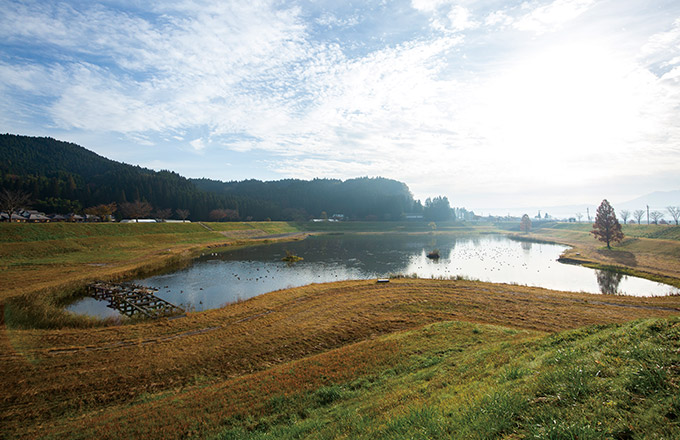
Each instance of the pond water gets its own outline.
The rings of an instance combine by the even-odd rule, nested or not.
[[[108,307],[108,301],[102,301],[89,297],[85,297],[68,306],[66,309],[77,314],[83,314],[92,316],[96,316],[100,318],[113,318],[122,317],[123,315],[113,308]]]
[[[314,236],[302,241],[245,248],[233,251],[207,254],[194,261],[192,265],[177,271],[136,280],[134,282],[159,289],[156,295],[185,309],[200,311],[220,307],[226,304],[276,290],[309,284],[351,279],[368,279],[386,277],[393,274],[414,275],[423,278],[446,278],[459,276],[484,281],[522,284],[559,290],[642,296],[680,294],[680,289],[643,279],[574,265],[563,264],[555,261],[567,247],[561,245],[520,241],[499,235],[464,236],[440,235],[343,235],[339,236]],[[68,310],[100,316],[107,304],[88,298],[70,306]],[[305,259],[292,265],[281,261],[287,250]],[[440,257],[437,261],[427,258],[427,253],[434,249],[439,249]],[[105,316],[118,313],[108,308]]]

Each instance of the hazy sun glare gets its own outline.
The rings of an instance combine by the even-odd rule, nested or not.
[[[521,187],[524,173],[531,172],[531,179],[540,177],[548,182],[558,179],[586,179],[597,169],[602,169],[599,159],[610,156],[609,160],[618,161],[614,155],[641,148],[641,139],[655,129],[655,122],[646,118],[645,111],[659,103],[654,100],[659,91],[655,89],[653,75],[611,49],[593,42],[576,42],[554,46],[537,52],[531,51],[509,59],[485,81],[481,82],[470,101],[474,103],[465,114],[468,124],[475,126],[484,148],[492,154],[498,162],[507,164],[506,171],[513,175],[512,183]],[[617,167],[608,167],[611,173],[618,173]],[[548,161],[556,159],[553,166],[547,167]]]

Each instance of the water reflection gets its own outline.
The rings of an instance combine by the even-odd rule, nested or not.
[[[94,298],[86,297],[66,307],[66,309],[74,313],[84,315],[97,316],[101,318],[123,318],[123,315],[113,308],[109,307],[108,301],[101,301]]]
[[[198,310],[213,308],[237,300],[284,288],[347,279],[364,279],[388,277],[392,274],[415,275],[422,278],[451,278],[462,277],[484,281],[521,284],[561,290],[600,293],[616,292],[637,295],[663,295],[671,292],[672,287],[632,277],[618,279],[611,273],[595,278],[593,270],[579,266],[559,264],[556,260],[567,247],[559,245],[516,240],[500,235],[457,236],[453,235],[388,235],[373,235],[315,236],[303,241],[246,248],[227,253],[206,255],[190,267],[178,272],[138,281],[159,288],[159,296],[171,302],[188,304]],[[288,251],[305,259],[290,266],[281,261]],[[426,254],[437,248],[440,253],[440,259],[429,259]]]
[[[680,289],[630,276],[622,277],[610,272],[600,273],[580,266],[561,264],[555,261],[567,247],[559,245],[513,240],[500,235],[465,236],[443,235],[344,235],[340,236],[314,236],[302,241],[245,248],[219,254],[206,254],[185,269],[134,281],[138,283],[158,288],[158,296],[174,304],[198,311],[219,307],[231,302],[282,289],[310,284],[350,279],[371,279],[388,277],[392,274],[415,275],[422,278],[451,278],[462,277],[484,281],[535,286],[558,290],[597,293],[615,293],[642,296],[680,294]],[[305,259],[290,265],[281,260],[286,254],[286,250]],[[440,258],[436,260],[427,258],[427,253],[439,248]]]
[[[601,293],[606,294],[611,294],[613,295],[620,294],[619,286],[624,276],[623,274],[611,271],[603,270],[595,270],[597,282],[599,286]]]

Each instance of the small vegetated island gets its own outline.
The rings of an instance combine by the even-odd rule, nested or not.
[[[433,251],[427,253],[427,258],[431,259],[436,260],[440,258],[440,254],[438,249],[434,249]]]
[[[272,207],[263,199],[239,210],[239,218],[250,212],[254,221],[199,222],[213,210],[188,203],[195,194],[200,202],[232,196],[206,190],[170,172],[162,178],[187,190],[176,201],[167,190],[167,203],[147,201],[156,208],[189,209],[192,223],[0,223],[0,304],[2,320],[0,366],[3,376],[0,434],[9,438],[489,438],[680,438],[678,389],[680,354],[680,298],[676,296],[641,298],[551,291],[541,288],[463,280],[398,278],[384,284],[371,280],[352,280],[286,289],[178,319],[119,323],[69,314],[63,308],[89,281],[127,279],[172,265],[179,267],[202,253],[301,237],[309,232],[406,232],[427,235],[453,233],[516,233],[526,238],[570,244],[565,257],[584,264],[612,268],[680,285],[680,232],[677,226],[619,224],[626,239],[619,242],[614,234],[605,247],[590,232],[594,224],[545,222],[507,224],[426,218],[433,201],[422,206],[425,218],[419,222],[329,222],[303,222],[256,221]],[[67,201],[84,200],[84,206],[122,201],[118,199],[78,198],[90,176],[61,174],[53,176],[63,190],[57,194],[37,193],[47,206],[77,209]],[[3,190],[26,190],[25,186],[9,187],[7,182],[50,181],[49,170],[17,168],[14,181],[4,161],[2,172]],[[415,202],[402,194],[388,205],[413,208]],[[1,145],[28,145],[23,137],[3,137]],[[129,177],[137,184],[152,175],[140,169]],[[84,171],[92,162],[63,159]],[[117,175],[125,187],[128,168],[121,166]],[[436,219],[436,231],[427,224]]]
[[[286,255],[282,258],[282,261],[284,261],[288,263],[293,263],[298,262],[303,260],[304,258],[294,254],[288,251],[286,251]]]

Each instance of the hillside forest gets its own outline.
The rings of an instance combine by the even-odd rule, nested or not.
[[[49,138],[2,134],[0,138],[0,189],[30,194],[31,208],[45,212],[58,214],[81,213],[88,208],[115,203],[118,207],[138,201],[144,202],[162,217],[177,217],[177,211],[188,213],[188,219],[196,221],[265,220],[304,221],[314,218],[330,218],[334,216],[348,220],[375,220],[384,221],[404,219],[407,214],[426,220],[448,220],[454,213],[447,198],[440,196],[427,199],[424,204],[414,199],[407,185],[395,180],[379,177],[364,177],[345,180],[331,179],[262,181],[252,180],[225,182],[207,179],[190,179],[168,170],[157,171],[114,161],[101,156],[78,145]],[[120,218],[125,214],[118,209],[116,216]]]

